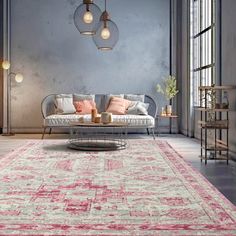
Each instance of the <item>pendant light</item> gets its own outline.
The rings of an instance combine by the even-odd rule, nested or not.
[[[83,0],[83,3],[76,8],[74,15],[74,23],[80,33],[84,35],[94,35],[96,32],[96,25],[98,24],[100,17],[102,13],[100,9],[97,5],[93,3],[93,0]]]
[[[106,10],[106,0],[105,1],[105,10],[102,14],[100,18],[100,20],[96,28],[96,34],[93,35],[93,39],[98,49],[103,50],[112,50],[116,44],[119,38],[119,32],[118,28],[114,22],[112,21],[111,20],[109,15],[107,11]]]

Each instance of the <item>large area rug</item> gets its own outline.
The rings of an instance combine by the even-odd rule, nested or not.
[[[0,235],[120,235],[236,235],[236,208],[203,177],[181,158],[166,142],[149,140],[130,140],[128,149],[122,151],[106,152],[80,152],[66,149],[67,141],[59,140],[45,141],[32,141],[27,143],[22,147],[1,158],[0,167]]]

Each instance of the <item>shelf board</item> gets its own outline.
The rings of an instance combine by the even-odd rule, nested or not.
[[[216,148],[213,144],[213,146],[208,145],[206,148],[203,144],[202,148],[207,150],[208,151],[227,151],[230,149],[228,147],[222,146],[216,146]]]
[[[202,125],[201,128],[206,129],[228,129],[228,126],[208,126]]]
[[[223,86],[213,86],[215,87],[209,86],[199,86],[199,90],[212,90],[210,89],[217,90],[229,90],[236,89],[236,86],[232,85],[233,86],[227,85]]]
[[[211,158],[203,156],[199,156],[200,159],[205,160],[227,160],[227,157],[228,156],[222,155],[217,155],[216,158]],[[230,160],[230,156],[228,159],[229,160]]]
[[[215,109],[200,107],[195,107],[196,110],[205,111],[213,111],[218,112],[216,111],[221,112],[228,112],[231,110],[229,109]]]
[[[217,120],[213,121],[198,121],[198,124],[202,127],[200,128],[216,129],[227,129],[229,128],[228,121],[229,120]]]
[[[157,115],[157,119],[158,117],[165,118],[178,118],[178,115],[165,115],[159,114],[161,115]]]

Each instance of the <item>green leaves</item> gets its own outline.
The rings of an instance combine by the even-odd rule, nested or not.
[[[178,92],[176,84],[176,80],[175,76],[170,76],[170,75],[163,81],[163,85],[157,84],[156,88],[157,92],[161,93],[162,94],[166,97],[167,100],[171,100],[179,91]]]

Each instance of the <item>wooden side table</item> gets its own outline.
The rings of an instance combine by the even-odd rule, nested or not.
[[[156,116],[157,128],[157,136],[159,133],[159,120],[162,119],[169,119],[169,133],[172,134],[172,120],[174,119],[178,119],[178,116],[176,115],[158,115]],[[178,128],[178,125],[177,126]]]

